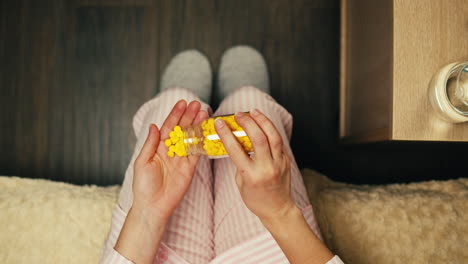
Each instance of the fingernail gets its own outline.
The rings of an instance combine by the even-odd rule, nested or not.
[[[256,116],[258,116],[260,114],[259,110],[255,108],[255,110],[254,108],[251,112],[251,115]]]
[[[241,112],[236,112],[235,115],[236,118],[241,118],[245,116],[245,113]]]
[[[218,128],[222,128],[224,125],[224,121],[221,119],[217,118],[215,121],[215,127]]]

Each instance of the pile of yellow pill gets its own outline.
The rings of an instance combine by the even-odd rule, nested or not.
[[[202,122],[201,126],[203,130],[203,136],[205,137],[203,143],[203,149],[206,151],[207,155],[214,156],[219,156],[228,155],[221,141],[222,140],[210,140],[206,137],[209,135],[217,134],[214,125],[214,118],[209,119]],[[217,117],[225,121],[226,125],[230,127],[231,131],[243,131],[243,129],[237,124],[235,120],[234,115],[227,116],[223,116]],[[250,152],[253,151],[252,145],[249,138],[246,136],[242,137],[237,137],[238,142],[239,141],[246,152]]]
[[[165,140],[165,144],[168,148],[169,149],[167,153],[168,157],[174,157],[175,154],[179,156],[187,156],[187,153],[184,144],[183,140],[184,136],[184,132],[182,130],[180,126],[175,126],[173,130],[174,131],[170,131],[169,138]]]
[[[214,125],[215,118],[211,118],[202,122],[201,127],[203,134],[203,148],[208,156],[221,156],[228,155],[220,139],[212,140],[208,139],[208,136],[217,134]],[[174,155],[181,156],[187,156],[187,152],[184,143],[184,132],[180,126],[176,126],[173,131],[170,132],[169,139],[165,139],[165,144],[169,149],[167,153],[168,157],[174,157]],[[236,122],[233,115],[224,116],[216,117],[222,119],[229,126],[232,131],[244,131]],[[237,139],[247,153],[253,151],[252,144],[247,136],[243,136],[241,137],[237,137]],[[186,144],[197,144],[202,143],[197,139],[192,138],[191,143]]]

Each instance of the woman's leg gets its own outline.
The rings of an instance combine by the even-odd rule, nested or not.
[[[138,111],[133,120],[133,126],[137,139],[135,150],[126,172],[118,203],[113,212],[112,225],[103,255],[112,261],[122,257],[113,249],[127,214],[132,205],[133,197],[132,191],[133,173],[133,164],[142,147],[147,135],[149,124],[154,123],[160,128],[175,104],[179,99],[184,99],[188,102],[196,100],[201,102],[208,101],[211,94],[212,71],[207,58],[198,51],[191,50],[182,52],[175,56],[167,66],[161,78],[160,93],[153,99],[144,104]],[[174,212],[169,222],[155,261],[158,263],[169,257],[169,261],[183,262],[180,257],[191,263],[206,263],[214,257],[213,233],[213,212],[212,173],[211,162],[205,158],[200,158],[190,187],[178,207]],[[202,110],[206,110],[210,114],[211,110],[207,104],[202,103]],[[174,250],[176,254],[167,254]],[[177,87],[185,87],[190,89],[181,88]]]
[[[214,230],[215,254],[218,255],[235,246],[267,231],[258,218],[246,207],[241,198],[235,179],[236,168],[230,159],[220,159],[214,161],[214,197],[215,201],[214,208]],[[236,90],[222,102],[215,115],[220,115],[229,114],[241,111],[249,111],[256,108],[263,112],[274,123],[281,135],[286,146],[287,152],[291,159],[291,194],[297,206],[302,210],[305,217],[314,232],[320,237],[319,230],[314,217],[300,171],[299,171],[289,144],[292,130],[292,116],[268,94],[254,87],[246,86]]]
[[[189,189],[178,207],[174,212],[167,226],[162,242],[184,259],[191,263],[206,263],[214,257],[214,247],[212,234],[213,226],[213,212],[212,173],[211,162],[205,158],[201,158],[197,166],[196,171]],[[116,208],[113,217],[112,229],[108,241],[109,246],[113,247],[120,232],[121,226],[128,212],[132,205],[133,197],[132,191],[133,171],[133,164],[146,138],[148,128],[150,123],[154,123],[160,128],[172,108],[178,100],[184,99],[188,102],[199,99],[194,93],[187,89],[181,88],[171,88],[162,92],[156,97],[143,105],[138,111],[134,118],[133,123],[134,130],[137,137],[137,143],[130,163],[126,171],[123,185],[120,193],[118,205],[121,208]],[[202,110],[211,111],[206,103],[202,103]],[[168,254],[159,252],[158,257]],[[123,213],[119,217],[118,210]]]

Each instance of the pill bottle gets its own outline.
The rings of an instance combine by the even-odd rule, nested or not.
[[[253,153],[253,149],[252,144],[246,133],[236,122],[233,114],[230,115],[216,116],[203,121],[200,125],[192,126],[183,128],[177,127],[171,132],[170,137],[165,143],[169,148],[168,155],[172,157],[175,155],[181,156],[192,155],[205,155],[213,159],[228,157],[228,154],[214,127],[215,120],[218,118],[224,120],[225,124],[230,128],[236,138],[243,148],[246,153],[251,154]]]

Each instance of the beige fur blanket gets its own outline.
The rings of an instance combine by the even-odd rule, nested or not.
[[[428,182],[405,185],[371,186],[348,185],[332,182],[325,177],[310,170],[304,170],[304,177],[325,239],[330,248],[347,263],[468,263],[468,179],[439,182]],[[0,177],[0,263],[97,263],[109,228],[112,208],[117,199],[119,187],[78,186],[44,180],[36,180],[13,177]]]
[[[468,179],[462,179],[446,181],[433,181],[403,185],[372,186],[352,185],[333,182],[324,176],[310,170],[305,170],[303,174],[318,221],[325,240],[334,253],[338,254],[347,263],[448,263],[468,263]]]

